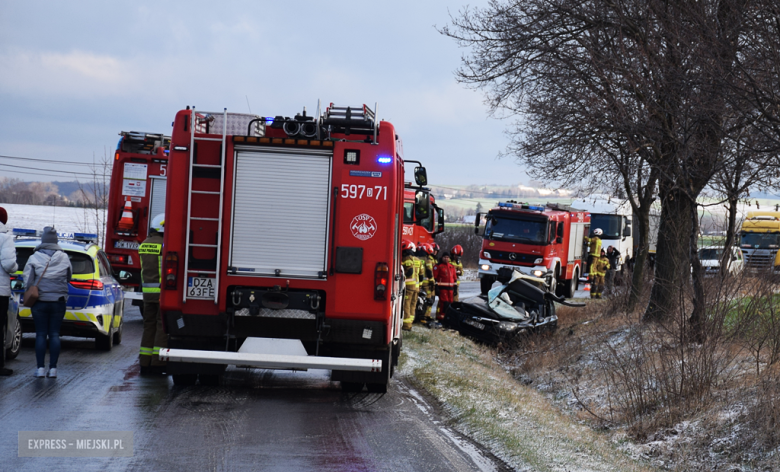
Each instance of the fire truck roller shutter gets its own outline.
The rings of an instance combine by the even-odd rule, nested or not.
[[[320,278],[326,269],[330,204],[332,151],[328,150],[266,148],[261,150],[237,147],[234,183],[233,221],[230,252],[230,265],[238,273],[244,275]]]
[[[167,179],[164,177],[151,176],[150,202],[148,214],[148,226],[151,227],[151,223],[154,216],[165,213],[166,193],[166,187]]]

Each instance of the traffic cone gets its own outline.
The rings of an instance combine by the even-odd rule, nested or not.
[[[583,291],[591,291],[591,287],[589,283],[586,283],[583,289]]]
[[[118,224],[118,229],[125,230],[129,230],[133,228],[134,224],[133,220],[132,205],[131,201],[128,199],[126,199],[124,209],[120,220]]]

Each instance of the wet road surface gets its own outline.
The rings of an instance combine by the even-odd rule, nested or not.
[[[35,366],[34,335],[26,333],[21,355],[7,366],[16,370],[12,377],[0,377],[0,471],[87,470],[195,471],[206,470],[323,471],[437,471],[508,470],[505,465],[441,423],[422,395],[395,378],[388,394],[342,393],[338,382],[329,381],[329,371],[291,372],[229,368],[220,387],[175,387],[167,376],[140,377],[137,359],[142,323],[138,309],[127,304],[123,343],[109,352],[96,351],[92,340],[64,337],[58,379],[37,379],[32,376]],[[18,431],[134,431],[134,456],[125,458],[18,458]],[[462,286],[463,295],[478,291],[478,282]]]

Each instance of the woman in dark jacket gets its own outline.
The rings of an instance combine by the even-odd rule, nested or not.
[[[60,328],[65,315],[69,284],[72,274],[72,267],[68,256],[58,244],[58,239],[56,231],[53,227],[45,227],[43,233],[40,244],[28,260],[23,272],[26,289],[37,284],[39,295],[38,300],[31,308],[36,330],[36,352],[37,368],[35,372],[35,377],[42,377],[57,378],[57,363],[60,352]],[[47,345],[47,335],[50,354],[49,372],[45,371],[45,357]]]

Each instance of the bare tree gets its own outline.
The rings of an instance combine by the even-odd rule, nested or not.
[[[98,236],[99,245],[103,246],[105,241],[106,215],[106,209],[108,205],[109,193],[109,186],[113,165],[113,161],[105,149],[102,157],[96,160],[94,156],[92,165],[90,165],[90,171],[92,175],[91,180],[85,184],[78,183],[79,188],[78,193],[83,207],[85,211],[84,224],[86,231],[94,231]]]
[[[657,176],[662,209],[655,279],[644,320],[659,320],[673,313],[680,289],[688,283],[693,265],[694,300],[690,322],[700,339],[699,323],[703,312],[703,289],[697,252],[698,210],[696,199],[718,171],[723,169],[728,148],[722,144],[727,136],[738,133],[747,121],[736,119],[749,110],[731,93],[740,76],[735,67],[740,50],[738,41],[749,23],[744,18],[763,14],[755,3],[734,0],[613,2],[608,0],[528,0],[520,2],[492,0],[486,9],[465,9],[442,32],[472,50],[456,75],[460,81],[484,90],[492,112],[504,111],[520,117],[511,133],[516,137],[510,150],[537,171],[561,180],[585,179],[599,186],[627,175],[621,159],[642,160],[650,170],[644,183]],[[627,195],[642,195],[652,202],[652,192],[640,192],[634,177],[626,179]]]

